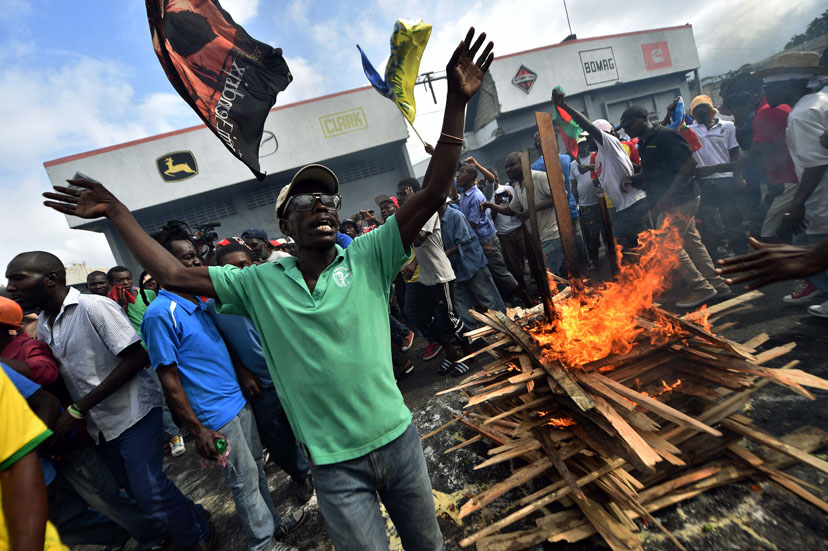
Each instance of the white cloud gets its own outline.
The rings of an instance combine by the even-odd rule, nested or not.
[[[4,221],[8,239],[0,241],[0,268],[4,268],[11,257],[24,250],[47,250],[59,256],[64,262],[83,261],[96,266],[111,266],[114,260],[102,234],[69,229],[64,216],[43,206],[40,194],[51,186],[41,162],[64,155],[81,152],[195,124],[199,121],[182,99],[173,93],[157,92],[138,97],[130,83],[131,75],[116,63],[75,56],[56,69],[25,69],[23,63],[0,70],[0,83],[12,108],[3,113],[9,131],[0,133],[0,189],[0,220]]]
[[[324,75],[309,61],[302,57],[286,57],[286,61],[294,79],[283,92],[281,92],[277,99],[277,105],[283,105],[316,97],[324,94],[323,87],[325,80]]]
[[[254,18],[258,14],[259,0],[221,0],[221,5],[226,11],[230,13],[236,23],[243,25]]]

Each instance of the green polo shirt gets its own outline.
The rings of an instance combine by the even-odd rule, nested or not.
[[[411,422],[412,417],[395,382],[391,357],[388,303],[391,283],[410,254],[402,243],[396,219],[393,215],[385,224],[355,240],[346,250],[336,246],[336,259],[320,274],[313,293],[309,291],[293,256],[243,269],[230,266],[208,268],[216,292],[218,312],[249,316],[260,336],[273,382],[295,433],[316,465],[330,464],[360,457],[390,442],[402,434]]]

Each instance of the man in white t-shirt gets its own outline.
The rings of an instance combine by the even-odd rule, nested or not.
[[[600,207],[598,203],[598,188],[592,177],[590,167],[588,141],[586,131],[577,139],[578,149],[578,158],[571,162],[570,171],[571,187],[577,201],[580,216],[578,217],[584,239],[588,258],[594,270],[599,268],[599,241],[602,234],[601,229],[602,225]]]
[[[633,164],[619,139],[611,134],[613,129],[611,124],[603,118],[591,122],[581,113],[567,104],[561,91],[556,89],[552,96],[553,102],[570,114],[574,122],[587,132],[590,145],[597,153],[595,160],[595,171],[604,193],[612,202],[616,210],[615,218],[613,222],[613,235],[624,250],[638,246],[638,234],[652,227],[646,192],[632,187],[626,189],[621,187],[621,180],[634,173]]]
[[[412,243],[419,269],[417,285],[406,288],[406,294],[414,292],[415,315],[417,325],[429,342],[436,342],[441,346],[445,356],[439,370],[441,374],[447,373],[460,374],[468,371],[468,367],[457,363],[458,359],[472,352],[469,340],[462,336],[466,329],[459,315],[455,312],[451,286],[456,277],[450,262],[444,251],[439,214],[435,213],[428,220]],[[461,354],[455,346],[463,350]]]
[[[546,173],[536,170],[531,170],[534,190],[534,204],[536,212],[541,248],[546,268],[556,275],[562,276],[565,258],[559,233],[558,224],[554,203]],[[523,172],[519,152],[513,152],[506,157],[505,167],[508,178],[514,183],[514,195],[509,205],[500,205],[489,202],[481,203],[481,209],[491,208],[493,212],[509,216],[518,216],[523,222],[529,218],[527,190],[523,177]]]
[[[718,172],[705,168],[737,161],[740,151],[734,123],[716,118],[717,112],[710,97],[706,95],[698,95],[691,101],[689,111],[695,121],[690,127],[698,137],[702,147],[694,153],[697,163],[696,176],[701,192],[701,198],[698,216],[701,220],[700,233],[707,249],[715,255],[717,251],[724,255],[727,249],[726,244],[737,254],[744,254],[748,251],[747,238],[743,223],[743,215],[741,207],[746,201],[742,196],[744,183],[740,174],[728,171]]]
[[[492,209],[491,214],[496,230],[496,234],[502,246],[505,261],[510,272],[518,283],[519,288],[525,291],[527,289],[524,274],[524,264],[527,257],[526,248],[522,228],[522,223],[519,216],[502,214]],[[507,184],[499,184],[493,194],[493,202],[498,205],[508,206],[514,196],[514,188]]]
[[[828,74],[828,67],[818,66],[818,53],[807,52],[811,57],[799,56],[795,65],[773,67],[762,71],[768,104],[774,107],[783,103],[793,106],[787,122],[786,137],[788,147],[799,181],[798,187],[785,222],[794,234],[794,245],[802,245],[816,243],[828,237],[828,152],[820,143],[821,136],[828,128],[828,94],[824,92],[809,93],[808,82],[816,76]],[[828,271],[808,278],[822,293],[828,293]],[[828,319],[828,302],[808,307],[809,313]]]

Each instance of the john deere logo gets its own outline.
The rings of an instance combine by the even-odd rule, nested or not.
[[[537,74],[524,66],[522,64],[513,78],[512,83],[528,94],[537,78]]]
[[[158,171],[163,180],[167,182],[174,182],[184,180],[194,176],[198,174],[198,169],[196,161],[193,155],[190,151],[180,151],[167,154],[156,159],[156,163]]]

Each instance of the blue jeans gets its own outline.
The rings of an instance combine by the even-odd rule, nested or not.
[[[163,471],[163,462],[161,418],[161,408],[154,408],[144,417],[112,441],[106,441],[101,437],[100,451],[121,486],[129,491],[143,512],[160,521],[179,544],[185,547],[195,546],[209,537],[209,529],[203,508],[184,496]]]
[[[303,452],[299,446],[275,389],[272,385],[262,389],[262,396],[258,399],[249,401],[255,420],[261,442],[268,450],[274,462],[296,481],[302,480],[308,475],[310,468]]]
[[[249,404],[245,406],[238,415],[218,430],[226,439],[230,447],[227,466],[222,469],[226,483],[232,492],[238,515],[247,538],[249,551],[263,551],[269,548],[273,535],[281,519],[273,504],[263,466],[263,457],[261,444]]]
[[[563,275],[563,264],[565,257],[561,241],[558,237],[551,240],[542,242],[541,246],[545,267],[551,272],[556,275],[561,276]]]
[[[329,465],[311,465],[319,505],[332,541],[337,551],[387,551],[389,545],[384,522],[380,512],[379,500],[384,504],[406,551],[438,551],[443,549],[443,539],[436,517],[430,481],[421,444],[415,427],[412,423],[397,439],[359,458]]]
[[[391,340],[392,344],[401,344],[408,337],[410,330],[407,326],[398,320],[392,315],[389,314]]]
[[[616,211],[615,218],[612,223],[613,229],[613,236],[617,242],[621,245],[624,251],[628,251],[639,246],[638,235],[642,232],[652,228],[651,218],[649,206],[649,202],[645,199],[641,199],[632,205],[621,211]]]
[[[506,313],[506,307],[496,286],[488,266],[483,266],[473,277],[465,281],[456,281],[454,289],[454,301],[457,312],[466,327],[470,329],[478,328],[481,324],[469,315],[468,311],[478,304],[486,310],[494,310]]]
[[[166,527],[159,519],[150,517],[140,509],[136,501],[121,491],[119,483],[99,451],[91,444],[68,451],[56,465],[57,476],[53,484],[55,495],[54,505],[59,521],[63,525],[58,526],[63,541],[68,545],[83,543],[118,546],[107,540],[116,541],[125,534],[134,537],[143,547],[148,548],[162,543],[166,536]],[[101,513],[110,519],[109,523],[102,523],[97,518]],[[67,534],[67,528],[78,534],[79,541]],[[87,505],[100,512],[96,514],[87,514]],[[78,505],[77,500],[82,501],[82,506]]]
[[[174,436],[181,434],[181,431],[173,419],[165,398],[162,402],[162,430],[165,442],[169,442]],[[161,384],[155,369],[150,369],[148,370],[160,388]]]
[[[114,547],[122,547],[129,541],[130,535],[126,530],[89,506],[74,490],[70,484],[58,473],[48,490],[49,496],[49,517],[54,523],[59,532],[61,541],[66,545],[96,545]]]

